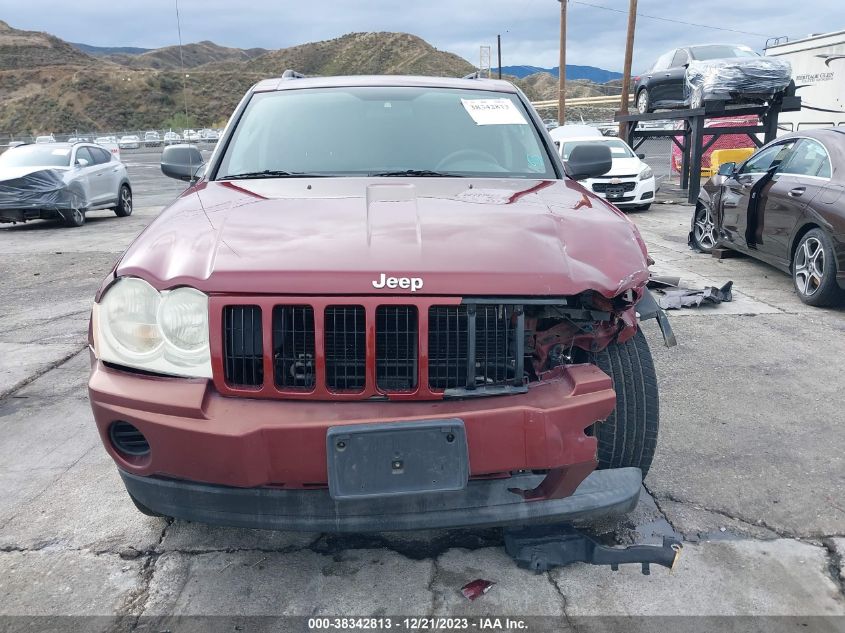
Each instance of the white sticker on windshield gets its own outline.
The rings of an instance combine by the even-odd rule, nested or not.
[[[51,152],[52,155],[61,156],[65,156],[69,155],[70,151],[69,149],[53,149]]]
[[[501,125],[518,124],[527,125],[526,119],[512,101],[506,98],[494,98],[490,99],[461,99],[462,104],[477,125]]]

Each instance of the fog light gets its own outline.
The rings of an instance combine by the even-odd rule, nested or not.
[[[109,428],[109,436],[114,447],[120,452],[126,455],[133,456],[142,456],[150,453],[150,447],[148,442],[144,435],[133,425],[124,421],[114,421]]]

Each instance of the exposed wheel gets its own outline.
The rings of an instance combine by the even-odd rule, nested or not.
[[[126,217],[131,215],[133,208],[132,193],[130,187],[124,183],[120,188],[118,196],[118,206],[114,209],[115,213],[118,217]]]
[[[81,227],[85,222],[85,213],[81,206],[81,196],[74,195],[74,200],[71,207],[59,212],[63,222],[66,227]]]
[[[645,476],[650,468],[656,447],[659,422],[658,389],[653,361],[647,341],[639,329],[633,338],[622,344],[612,344],[602,351],[592,355],[592,362],[611,377],[617,396],[615,409],[608,419],[595,425],[594,432],[598,442],[598,455],[599,469],[630,467],[639,467]]]
[[[691,238],[691,245],[697,250],[704,253],[710,253],[716,245],[716,231],[711,210],[705,205],[698,203],[695,210],[694,223]]]
[[[130,494],[130,498],[138,510],[143,514],[147,516],[155,517],[168,518],[168,517],[149,508],[140,502],[133,496]]]
[[[650,101],[650,96],[646,88],[642,88],[637,95],[636,104],[638,113],[643,114],[653,112]]]
[[[836,281],[836,258],[830,238],[822,229],[817,228],[811,230],[804,235],[799,243],[794,255],[792,269],[793,282],[799,297],[804,303],[814,306],[824,306],[837,304],[845,299],[845,292],[838,285]]]

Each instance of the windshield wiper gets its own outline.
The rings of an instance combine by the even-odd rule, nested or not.
[[[272,170],[269,169],[261,171],[247,172],[236,174],[232,174],[220,177],[216,180],[251,179],[274,178],[303,177],[326,177],[325,174],[317,174],[302,172],[292,172],[281,170]]]
[[[407,170],[387,171],[367,174],[371,177],[400,177],[404,176],[413,177],[465,177],[456,173],[441,172],[430,170],[409,169]]]

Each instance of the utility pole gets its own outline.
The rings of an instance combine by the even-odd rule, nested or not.
[[[502,79],[502,68],[501,45],[501,36],[500,33],[497,37],[497,45],[498,67],[498,79]]]
[[[558,121],[560,125],[564,125],[565,121],[565,94],[566,72],[565,68],[566,60],[566,16],[567,0],[558,0],[560,3],[560,29],[559,62],[559,86],[558,109]]]
[[[626,46],[623,72],[622,87],[619,114],[623,115],[628,113],[628,102],[630,90],[630,82],[637,8],[637,0],[629,0],[629,10]],[[618,136],[626,140],[625,136],[627,124],[620,121],[618,131]]]

